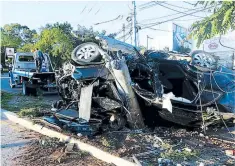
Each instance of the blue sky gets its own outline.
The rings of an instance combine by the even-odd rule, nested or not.
[[[41,27],[48,23],[63,22],[67,21],[76,29],[78,24],[88,27],[92,26],[96,30],[105,30],[109,33],[118,32],[122,27],[123,23],[127,24],[126,18],[131,11],[132,4],[131,1],[61,1],[53,1],[49,2],[45,1],[21,1],[23,2],[15,1],[1,1],[1,27],[5,24],[12,23],[19,23],[23,25],[26,25],[30,28],[38,30]],[[153,27],[155,28],[162,29],[166,31],[156,31],[148,29],[142,30],[139,33],[139,43],[146,46],[146,36],[148,35],[152,37],[153,39],[149,41],[150,47],[161,48],[165,46],[170,46],[172,41],[171,38],[172,33],[171,30],[173,21]],[[137,21],[144,24],[153,22],[162,21],[170,18],[174,18],[175,16],[165,18],[146,21],[146,19],[150,19],[167,15],[177,13],[158,5],[144,10],[140,9],[141,5],[149,1],[136,1],[137,9]],[[177,24],[188,28],[198,17],[188,16],[177,20],[173,22]],[[194,8],[194,6],[185,3],[181,1],[175,2],[167,2],[168,4],[180,6],[181,8],[168,6],[176,10],[184,11],[187,10],[182,8]],[[115,21],[106,24],[94,25],[95,23],[110,20],[115,18],[120,15],[123,15],[122,20],[121,18]],[[194,15],[201,16],[205,16],[209,13],[201,12]],[[126,42],[130,43],[130,39]],[[179,16],[184,14],[179,14]]]

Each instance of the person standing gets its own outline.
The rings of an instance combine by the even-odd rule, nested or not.
[[[34,53],[34,58],[36,62],[36,64],[37,72],[41,72],[42,64],[42,63],[45,59],[43,55],[42,51],[40,51],[37,47]]]

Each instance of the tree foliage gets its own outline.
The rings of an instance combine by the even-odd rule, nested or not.
[[[49,29],[44,29],[41,33],[37,42],[34,46],[35,48],[39,48],[42,52],[47,53],[48,53],[51,58],[51,60],[53,64],[55,67],[59,67],[62,63],[64,61],[70,58],[71,53],[74,47],[73,42],[68,34],[62,32],[64,31],[58,28],[51,28]]]
[[[220,34],[224,34],[231,30],[235,30],[235,1],[200,1],[196,4],[198,5],[202,5],[206,8],[209,6],[213,6],[213,14],[208,17],[207,17],[200,21],[196,21],[191,27],[192,33],[191,31],[191,36],[193,36],[196,40],[197,38],[197,47],[199,47],[201,43],[205,40],[213,37]]]
[[[94,43],[96,35],[105,35],[106,31],[104,30],[100,32],[98,31],[94,31],[92,27],[88,28],[82,26],[78,26],[76,30],[73,30],[73,27],[68,22],[62,23],[58,23],[51,24],[47,24],[43,27],[41,27],[38,34],[35,30],[31,30],[26,26],[18,24],[8,24],[1,28],[1,36],[2,44],[1,42],[2,60],[4,61],[5,47],[13,47],[19,52],[29,52],[33,49],[38,48],[44,53],[48,53],[51,59],[53,66],[56,68],[60,67],[64,61],[70,59],[71,53],[76,46],[84,42],[93,41]],[[115,34],[110,34],[110,37],[115,37]]]
[[[5,59],[5,48],[8,47],[12,47],[16,49],[14,50],[17,50],[23,47],[25,47],[25,45],[28,45],[34,42],[35,42],[35,37],[37,34],[35,30],[30,30],[27,26],[21,25],[17,23],[13,23],[15,24],[7,24],[4,26],[0,28],[1,44],[1,63],[4,63]]]

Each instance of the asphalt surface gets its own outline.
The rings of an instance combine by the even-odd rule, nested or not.
[[[23,86],[19,85],[14,88],[11,88],[9,84],[9,82],[10,76],[9,78],[8,73],[1,73],[0,81],[1,83],[1,90],[6,92],[14,94],[18,94],[22,93],[22,87]],[[46,99],[53,100],[60,100],[60,96],[59,98],[58,94],[45,94],[42,96]]]
[[[8,120],[2,113],[5,110],[0,109],[1,115],[1,120],[0,118],[1,126],[1,166],[13,166],[18,164],[14,162],[16,157],[20,155],[22,153],[21,148],[22,148],[28,145],[28,143],[34,138],[29,135],[33,133],[31,133],[22,127]]]
[[[31,135],[35,132],[31,132],[20,126],[8,120],[2,113],[5,110],[1,109],[0,108],[1,118],[1,133],[1,166],[14,166],[18,164],[13,160],[22,153],[23,153],[22,148],[28,145],[29,142],[33,139],[35,139]],[[1,86],[1,90],[10,93],[14,94],[18,94],[22,92],[22,88],[21,86],[17,86],[17,87],[12,89],[9,85],[9,80],[8,73],[1,73],[1,80],[0,78]],[[45,95],[43,96],[46,100],[48,99],[52,100],[56,100],[60,99],[58,95]]]
[[[22,92],[22,90],[21,86],[17,86],[16,88],[11,88],[9,84],[9,81],[10,77],[9,79],[8,73],[1,73],[1,90],[11,93],[18,93]]]

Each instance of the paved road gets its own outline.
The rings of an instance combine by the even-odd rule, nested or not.
[[[13,159],[19,155],[24,152],[20,149],[23,147],[28,145],[27,144],[36,137],[32,136],[36,134],[33,132],[31,132],[16,124],[15,124],[7,119],[2,113],[3,109],[0,108],[1,118],[0,120],[1,124],[1,165],[4,166],[14,166],[18,164],[16,162],[15,164]],[[22,92],[22,88],[20,86],[15,88],[11,89],[9,85],[9,78],[7,73],[3,73],[0,80],[1,82],[1,90],[4,91],[14,94],[18,94]],[[43,96],[45,100],[56,100],[60,99],[58,95],[45,95]]]
[[[9,80],[10,78],[8,77],[8,73],[2,73],[0,79],[1,77],[1,90],[9,93],[17,94],[22,93],[22,86],[20,86],[20,85],[14,88],[11,88],[9,85]],[[60,96],[59,98],[58,94],[47,94],[43,95],[44,98],[50,100],[60,100]]]
[[[27,146],[30,141],[36,137],[30,135],[34,133],[28,131],[22,127],[8,120],[2,113],[5,110],[0,109],[1,115],[1,120],[0,118],[1,126],[1,165],[4,166],[14,166],[18,164],[14,162],[14,158],[21,154],[23,151],[20,149],[23,147]]]
[[[12,93],[18,93],[22,92],[22,90],[20,86],[17,87],[12,89],[9,85],[9,78],[8,73],[2,73],[1,76],[1,89],[4,91]]]

